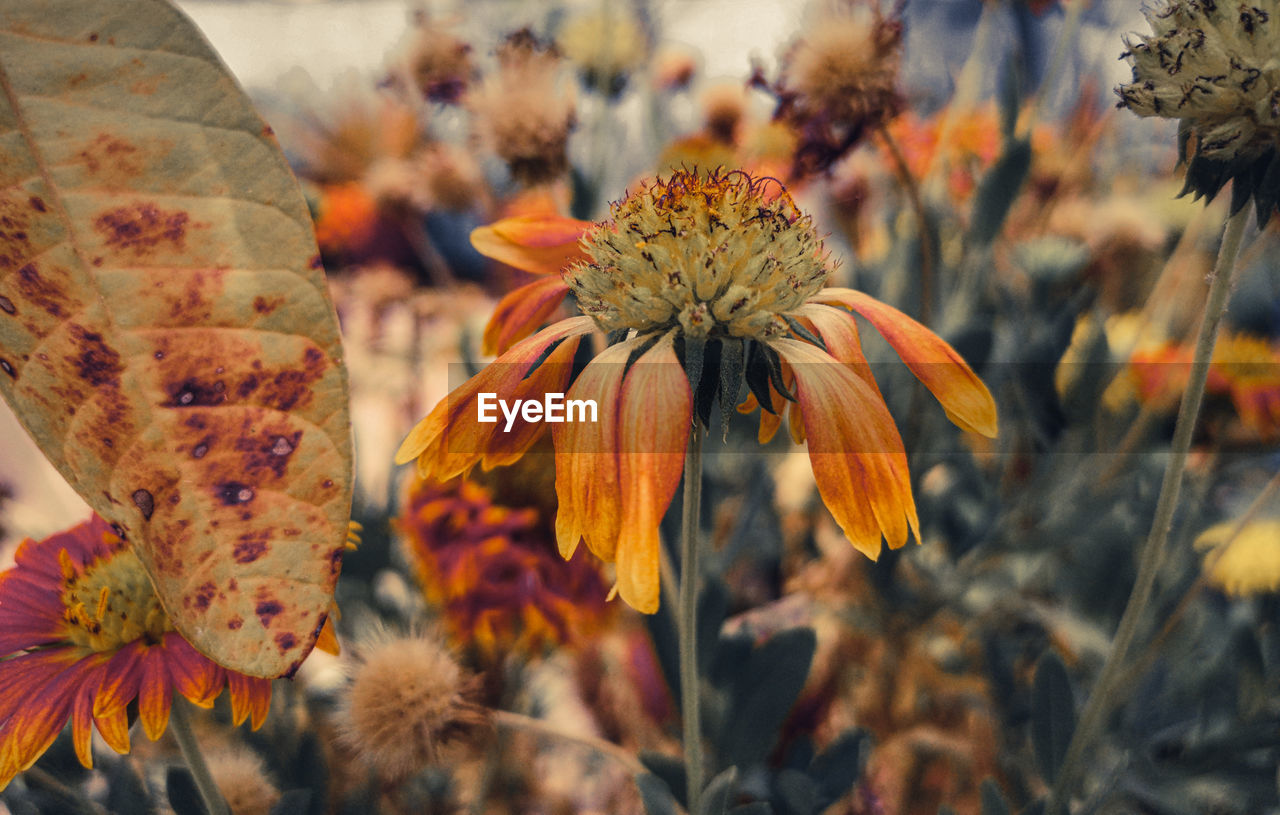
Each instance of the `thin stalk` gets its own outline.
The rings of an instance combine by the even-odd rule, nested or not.
[[[211,815],[231,815],[230,810],[214,781],[192,730],[188,710],[190,703],[184,698],[176,698],[172,706],[170,716],[170,727],[182,755],[191,773],[207,812]]]
[[[1199,330],[1190,374],[1177,417],[1168,462],[1157,503],[1150,533],[1140,553],[1136,580],[1116,633],[1111,651],[1082,713],[1051,794],[1049,813],[1065,812],[1086,751],[1099,734],[1108,714],[1124,693],[1125,657],[1134,640],[1142,614],[1150,602],[1177,506],[1186,462],[1203,397],[1213,351],[1229,292],[1231,278],[1250,208],[1244,207],[1227,221],[1213,272],[1207,301]]]
[[[683,730],[683,749],[686,771],[688,813],[699,813],[703,771],[700,719],[700,686],[698,672],[697,620],[699,569],[699,529],[702,469],[702,430],[695,422],[691,432],[684,467],[683,516],[681,539],[681,551],[678,628]]]
[[[524,731],[581,745],[616,761],[633,775],[638,775],[648,771],[642,763],[628,751],[616,744],[593,736],[569,733],[544,720],[509,711],[493,710],[490,714],[495,725],[503,729]]]
[[[1056,88],[1056,82],[1065,67],[1067,55],[1074,44],[1079,31],[1083,13],[1090,4],[1090,0],[1072,0],[1072,2],[1064,2],[1065,12],[1064,20],[1052,54],[1048,68],[1018,128],[1018,134],[1028,137],[1038,120],[1049,97]]]
[[[880,126],[877,131],[892,161],[899,183],[906,195],[915,217],[920,248],[919,290],[920,300],[919,320],[926,325],[931,324],[934,294],[935,259],[925,206],[920,193],[919,186],[911,171],[904,155],[886,127]]]

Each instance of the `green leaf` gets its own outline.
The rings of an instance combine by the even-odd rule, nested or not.
[[[743,339],[728,338],[721,341],[719,398],[723,435],[723,439],[727,442],[730,423],[738,402],[738,397],[744,377],[746,352]]]
[[[133,769],[131,762],[123,758],[111,762],[107,771],[108,792],[105,804],[107,810],[115,815],[150,815],[156,811],[151,801],[149,793],[141,778]]]
[[[1042,775],[1051,783],[1056,781],[1058,771],[1069,747],[1074,730],[1076,718],[1074,696],[1065,667],[1054,651],[1046,651],[1037,664],[1032,692],[1031,719],[1031,734],[1037,765]]]
[[[981,181],[974,197],[973,212],[969,235],[971,241],[978,246],[989,246],[999,234],[1004,222],[1026,179],[1030,169],[1032,153],[1029,139],[1020,138],[1006,142],[1003,151]]]
[[[822,805],[822,797],[817,782],[804,773],[796,770],[784,769],[777,774],[774,786],[775,802],[787,815],[818,815]]]
[[[998,785],[990,778],[986,778],[981,782],[980,789],[982,815],[1011,815],[1011,810]]]
[[[716,741],[723,764],[743,768],[752,767],[765,759],[774,745],[779,731],[805,684],[816,645],[815,634],[810,628],[798,628],[779,633],[751,653],[745,669],[730,676],[730,712]]]
[[[766,802],[753,802],[746,804],[737,806],[729,811],[729,815],[773,815],[773,808]]]
[[[730,767],[714,777],[707,786],[702,796],[701,815],[726,815],[738,774],[736,767]]]
[[[313,796],[311,790],[301,789],[285,791],[270,811],[270,815],[294,815],[311,811]]]
[[[686,769],[681,759],[664,754],[651,751],[642,751],[639,755],[640,761],[652,775],[662,782],[680,804],[684,807],[686,800]]]
[[[180,766],[173,766],[168,769],[166,776],[166,793],[170,806],[174,812],[192,815],[207,815],[207,810],[189,770]]]
[[[176,629],[197,648],[228,668],[260,677],[289,673],[308,655],[331,604],[347,533],[352,485],[347,383],[337,321],[316,249],[309,211],[273,135],[193,23],[163,0],[0,0],[0,212],[7,226],[0,241],[0,390],[44,453],[85,500],[126,535],[146,568]]]
[[[635,781],[641,795],[642,801],[647,815],[679,815],[680,809],[669,788],[665,782],[657,776],[650,773],[645,773],[637,776]]]
[[[867,731],[860,729],[850,729],[842,734],[811,762],[808,774],[820,784],[824,797],[831,802],[848,793],[858,781],[871,751],[871,737]]]

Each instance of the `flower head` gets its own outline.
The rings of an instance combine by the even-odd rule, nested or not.
[[[557,496],[556,537],[566,558],[583,542],[601,559],[617,563],[617,590],[625,602],[646,613],[657,609],[659,562],[658,525],[680,481],[689,434],[708,424],[712,405],[718,398],[722,415],[732,413],[745,383],[750,394],[739,410],[761,409],[761,440],[770,438],[787,415],[796,441],[806,439],[820,494],[856,548],[874,559],[883,541],[900,548],[918,526],[901,440],[862,354],[854,312],[873,323],[959,426],[991,436],[996,428],[995,406],[987,390],[951,346],[902,313],[855,290],[823,287],[831,269],[815,229],[779,185],[744,175],[681,171],[645,186],[612,207],[613,220],[586,230],[580,245],[587,258],[568,267],[562,277],[586,315],[561,321],[511,346],[499,359],[440,403],[409,435],[396,458],[401,463],[417,458],[421,476],[446,480],[479,463],[488,468],[516,460],[536,442],[545,425],[518,418],[506,429],[476,420],[479,393],[510,401],[566,391],[565,399],[598,405],[596,420],[553,424]],[[575,376],[573,361],[584,336],[598,327],[614,342]]]
[[[256,753],[244,748],[217,752],[208,756],[209,771],[233,815],[270,815],[282,795],[266,772],[263,761]]]
[[[1142,116],[1156,116],[1179,120],[1179,143],[1184,158],[1191,139],[1195,147],[1188,166],[1184,191],[1212,198],[1229,180],[1233,180],[1233,213],[1254,198],[1260,223],[1268,220],[1280,197],[1280,163],[1276,163],[1276,149],[1280,142],[1280,62],[1275,57],[1280,44],[1280,2],[1260,0],[1253,4],[1226,3],[1215,0],[1170,0],[1145,13],[1153,33],[1129,42],[1125,56],[1133,67],[1133,82],[1118,86],[1119,104]]]
[[[367,768],[391,780],[400,780],[436,761],[443,746],[485,724],[483,711],[472,700],[476,687],[441,642],[431,637],[381,634],[357,646],[358,660],[352,669],[351,683],[338,709],[339,735]]]
[[[824,17],[814,22],[783,56],[781,78],[770,88],[779,100],[774,117],[792,125],[800,134],[800,144],[795,155],[793,173],[796,178],[827,170],[861,140],[868,129],[879,127],[892,118],[903,104],[896,87],[900,60],[902,25],[899,19],[884,16],[876,7],[851,13]]]
[[[557,41],[566,58],[577,66],[587,86],[598,90],[608,96],[616,96],[625,88],[629,75],[642,66],[648,55],[648,38],[641,23],[626,8],[612,3],[604,10],[580,15],[568,21],[560,33]]]
[[[1247,596],[1280,590],[1280,518],[1262,518],[1245,523],[1242,527],[1235,521],[1215,525],[1200,535],[1196,542],[1196,548],[1207,550],[1204,566],[1206,576],[1211,584],[1230,595]]]
[[[401,59],[402,69],[413,86],[423,97],[431,101],[446,104],[457,103],[476,73],[471,58],[471,46],[426,17],[425,13],[419,13],[402,49]]]
[[[544,44],[526,29],[511,35],[498,52],[499,69],[468,97],[478,135],[508,166],[513,177],[524,184],[535,185],[557,179],[568,170],[567,141],[575,122],[575,106],[572,97],[561,83],[560,57],[554,47]]]
[[[536,509],[507,507],[495,502],[492,491],[472,481],[460,478],[444,484],[420,480],[410,490],[404,514],[398,523],[415,573],[429,600],[440,607],[453,640],[475,645],[484,655],[501,654],[516,650],[534,652],[546,646],[569,642],[594,628],[605,614],[603,581],[596,567],[581,556],[566,562],[559,558],[551,533]]]
[[[209,708],[225,686],[230,688],[234,723],[250,718],[255,729],[263,723],[270,703],[271,682],[224,669],[198,652],[175,631],[137,557],[101,518],[96,518],[40,542],[26,540],[17,551],[14,566],[0,576],[0,746],[0,787],[38,760],[70,717],[75,754],[86,767],[91,767],[91,722],[114,751],[129,752],[127,707],[136,699],[144,733],[154,741],[165,731],[174,691],[200,706]]]

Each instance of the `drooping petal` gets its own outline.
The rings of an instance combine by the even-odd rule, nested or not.
[[[796,310],[797,316],[807,320],[825,344],[829,354],[846,365],[879,395],[880,391],[862,349],[856,321],[850,313],[841,309],[816,303],[807,303]]]
[[[79,660],[71,649],[56,649],[51,651],[37,652],[17,657],[5,663],[6,681],[10,670],[15,670],[30,693],[21,704],[6,704],[0,711],[0,787],[4,787],[13,776],[31,767],[55,740],[70,716],[73,699],[99,663],[89,660]]]
[[[626,360],[641,341],[634,338],[607,348],[587,365],[566,395],[567,402],[577,401],[596,405],[595,422],[576,421],[553,425],[552,436],[555,452],[556,489],[558,501],[556,535],[561,555],[569,559],[582,539],[594,555],[607,562],[614,561],[621,520],[618,472],[617,408]]]
[[[567,285],[556,275],[537,279],[506,294],[498,303],[485,328],[482,349],[485,354],[502,354],[516,342],[534,333],[561,304],[569,290]]]
[[[477,419],[477,400],[480,393],[495,393],[499,399],[509,398],[520,386],[529,369],[553,342],[593,331],[594,323],[588,316],[563,320],[518,343],[475,376],[444,398],[411,432],[401,445],[395,460],[399,465],[417,458],[421,477],[444,481],[465,471],[481,460],[495,431],[501,426],[498,422],[481,423]]]
[[[180,693],[195,705],[204,708],[211,708],[225,684],[225,670],[197,651],[183,638],[174,631],[165,635],[161,647],[164,651],[172,688]]]
[[[949,419],[962,428],[991,438],[997,434],[997,415],[995,403],[985,385],[951,346],[923,325],[899,311],[861,292],[844,288],[829,288],[821,291],[815,298],[818,302],[833,303],[849,308],[866,318],[883,335],[909,368],[941,403]]]
[[[142,676],[143,654],[147,647],[139,640],[124,647],[111,657],[98,690],[93,709],[94,719],[100,734],[112,749],[123,754],[129,751],[130,746],[127,710],[130,704],[137,698]]]
[[[587,258],[579,245],[579,238],[593,223],[547,213],[511,217],[474,229],[471,234],[472,245],[482,254],[518,269],[535,274],[557,274],[568,264]]]
[[[152,741],[157,741],[166,729],[172,703],[172,689],[166,667],[163,648],[156,646],[151,646],[144,649],[141,660],[141,672],[138,697],[139,709],[139,717],[145,734]]]
[[[641,357],[626,375],[619,398],[618,434],[619,444],[619,483],[622,502],[621,527],[617,547],[617,588],[622,600],[643,613],[654,613],[658,610],[660,593],[660,553],[659,524],[679,485],[692,421],[692,395],[687,377],[675,353],[673,336],[668,334]]]
[[[572,373],[573,361],[581,340],[581,335],[567,339],[554,349],[542,364],[518,383],[508,399],[514,404],[514,400],[531,400],[545,405],[545,396],[551,393],[562,394]],[[498,416],[502,428],[493,434],[482,461],[483,469],[487,471],[497,466],[504,466],[517,460],[533,445],[546,429],[544,421],[525,421],[522,409],[508,430],[506,416]]]
[[[882,533],[892,549],[906,543],[910,529],[919,541],[918,520],[910,486],[905,452],[893,420],[880,397],[847,367],[813,345],[789,339],[777,339],[770,343],[790,366],[795,377],[800,411],[808,438],[809,455],[820,494],[832,514],[856,548],[874,560],[880,552]]]

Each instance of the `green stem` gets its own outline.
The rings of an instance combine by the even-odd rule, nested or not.
[[[209,815],[231,815],[229,808],[214,781],[192,730],[188,710],[190,703],[184,698],[174,698],[170,716],[170,727],[182,755],[189,769]]]
[[[702,433],[696,422],[692,429],[684,466],[683,517],[682,527],[678,627],[683,730],[683,747],[686,771],[688,813],[700,813],[703,768],[700,723],[700,692],[698,670],[697,627],[698,585],[700,576],[698,535],[700,514],[702,467]]]
[[[1140,553],[1135,584],[1118,626],[1111,651],[1082,713],[1051,794],[1049,811],[1051,815],[1067,811],[1067,804],[1087,749],[1100,733],[1110,712],[1122,697],[1125,658],[1134,641],[1142,614],[1149,605],[1178,502],[1185,466],[1204,393],[1214,346],[1230,290],[1230,281],[1250,208],[1244,207],[1227,221],[1211,280],[1208,298],[1200,326],[1190,375],[1177,416],[1168,463],[1162,483],[1149,536]]]
[[[1090,0],[1074,0],[1070,3],[1064,2],[1065,11],[1064,20],[1051,57],[1048,69],[1045,73],[1027,112],[1018,129],[1019,134],[1029,137],[1044,108],[1049,96],[1056,88],[1058,78],[1065,66],[1067,55],[1074,44],[1079,31],[1083,13],[1090,4]]]
[[[628,770],[633,776],[648,772],[644,765],[631,753],[617,744],[589,735],[570,733],[545,720],[510,711],[492,710],[490,715],[494,724],[500,728],[523,731],[580,745],[612,759]]]

